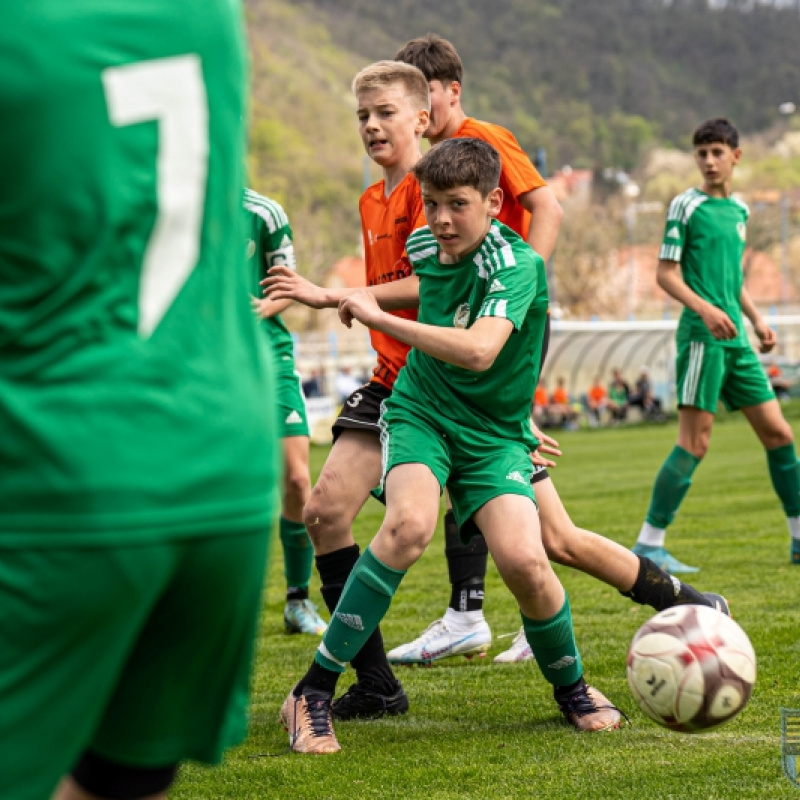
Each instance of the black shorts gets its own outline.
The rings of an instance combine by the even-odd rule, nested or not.
[[[376,436],[380,436],[379,422],[381,414],[381,403],[391,395],[391,390],[376,382],[371,381],[355,391],[344,401],[339,415],[332,428],[334,443],[344,430],[360,430],[374,433]]]

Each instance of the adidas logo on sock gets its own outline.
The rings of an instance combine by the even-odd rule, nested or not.
[[[285,424],[295,424],[302,423],[302,418],[297,410],[292,410],[290,414],[285,418]]]
[[[674,596],[677,597],[679,596],[682,586],[681,582],[674,576],[670,575],[671,580],[674,588]]]
[[[572,666],[577,660],[574,656],[565,655],[556,661],[547,666],[551,669],[558,670]]]
[[[363,631],[364,627],[360,615],[354,614],[348,614],[336,612],[335,616],[345,625],[355,630]]]

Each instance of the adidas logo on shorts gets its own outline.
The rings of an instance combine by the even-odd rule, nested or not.
[[[343,624],[355,630],[362,631],[364,630],[363,622],[359,614],[348,614],[337,612],[335,615]]]
[[[506,475],[506,480],[510,480],[514,481],[527,485],[528,482],[519,471],[514,470],[510,472]]]
[[[299,414],[297,410],[292,410],[290,414],[285,418],[285,424],[297,424],[303,422],[301,415]]]

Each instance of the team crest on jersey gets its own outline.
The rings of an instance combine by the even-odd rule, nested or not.
[[[464,303],[459,305],[454,315],[453,322],[454,327],[459,328],[467,328],[469,321],[470,311],[470,307],[468,303]]]
[[[743,222],[738,222],[737,225],[737,231],[739,235],[742,242],[746,242],[746,224]]]
[[[255,240],[249,239],[247,244],[246,253],[246,258],[249,260],[255,254],[256,250],[256,245]]]

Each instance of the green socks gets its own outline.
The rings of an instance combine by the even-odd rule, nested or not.
[[[284,569],[287,585],[291,589],[300,589],[305,591],[306,597],[313,566],[314,552],[311,542],[305,527],[302,522],[293,522],[281,516],[279,522],[279,533],[283,551]]]
[[[358,654],[364,644],[377,627],[389,608],[393,597],[405,573],[387,566],[374,557],[368,547],[361,555],[351,572],[314,660],[321,666],[335,672],[343,672],[347,663]]]
[[[654,484],[649,508],[645,520],[654,527],[664,529],[672,522],[691,484],[691,477],[700,460],[684,449],[676,445],[663,464],[657,476]]]
[[[557,614],[547,620],[532,620],[521,614],[525,634],[541,672],[547,681],[554,686],[568,686],[575,683],[582,677],[583,671],[581,659],[575,640],[569,602],[565,592],[564,604]]]
[[[800,516],[800,466],[797,459],[794,443],[789,444],[767,451],[767,456],[769,471],[774,489],[780,500],[787,518]]]

